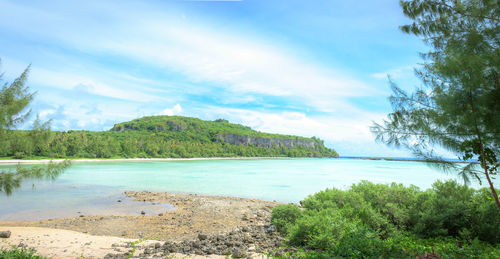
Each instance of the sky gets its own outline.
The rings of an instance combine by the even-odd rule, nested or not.
[[[322,138],[328,147],[333,148],[342,156],[370,156],[409,157],[408,153],[375,142],[369,128],[375,122],[379,122],[392,110],[387,98],[391,93],[387,79],[388,75],[402,88],[410,90],[420,84],[413,71],[421,61],[418,53],[426,51],[426,46],[416,37],[402,33],[398,27],[411,22],[403,15],[398,0],[356,1],[325,0],[307,1],[285,0],[153,1],[20,1],[0,0],[0,48],[1,70],[5,73],[3,79],[11,82],[31,63],[28,85],[37,94],[30,108],[44,120],[52,119],[52,130],[108,130],[116,123],[150,115],[178,115],[210,120],[221,118],[250,127],[259,131]],[[22,129],[31,127],[28,122]]]

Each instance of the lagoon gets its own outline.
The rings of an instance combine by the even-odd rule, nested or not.
[[[133,206],[122,194],[125,190],[170,192],[230,196],[297,203],[308,195],[332,187],[345,189],[354,183],[364,180],[380,183],[388,183],[395,182],[407,185],[413,184],[423,189],[429,188],[435,180],[456,179],[460,181],[454,174],[449,175],[428,167],[425,163],[410,161],[396,161],[334,158],[330,159],[285,159],[195,160],[179,161],[74,162],[71,168],[54,181],[27,181],[11,196],[0,195],[0,220],[27,219],[39,219],[75,215],[75,213],[98,214],[111,206],[116,206],[117,199],[124,200],[123,206]],[[14,168],[14,165],[0,165],[0,169]],[[473,187],[487,187],[479,186],[476,182]],[[140,210],[134,207],[135,212]]]

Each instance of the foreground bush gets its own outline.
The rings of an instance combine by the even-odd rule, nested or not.
[[[500,258],[500,217],[488,189],[475,190],[459,184],[455,181],[435,182],[430,190],[422,191],[414,186],[406,187],[400,184],[383,185],[364,181],[354,185],[348,190],[328,189],[310,196],[301,202],[303,211],[296,205],[283,205],[273,209],[272,222],[278,230],[287,236],[288,244],[305,250],[293,256],[320,258],[343,257],[391,257],[406,258],[434,252],[445,258]]]
[[[10,248],[6,249],[4,248],[0,249],[0,259],[44,259],[47,257],[43,257],[36,255],[34,255],[34,251],[31,249],[20,248],[13,246]]]
[[[299,218],[301,214],[301,211],[296,205],[290,204],[286,205],[282,205],[275,208],[272,212],[272,219],[271,223],[276,227],[279,232],[286,233],[289,226],[294,224],[298,217]]]

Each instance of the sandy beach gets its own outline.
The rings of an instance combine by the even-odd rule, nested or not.
[[[290,159],[290,157],[203,157],[199,158],[127,158],[105,159],[88,159],[84,158],[80,159],[68,159],[74,162],[117,162],[152,161],[186,161],[209,160],[240,160],[263,159]],[[7,159],[5,160],[0,160],[0,165],[3,164],[42,164],[52,162],[61,162],[67,159],[41,159],[37,160],[13,159]]]
[[[143,240],[134,253],[134,258],[156,258],[168,255],[171,256],[196,255],[200,258],[222,258],[228,254],[236,254],[240,256],[255,256],[278,250],[282,243],[283,239],[270,224],[271,209],[280,203],[252,199],[159,192],[139,192],[131,191],[124,194],[136,200],[151,203],[170,203],[178,208],[153,215],[132,216],[128,215],[96,216],[82,216],[67,218],[58,218],[35,221],[0,221],[0,231],[10,230],[12,234],[10,238],[1,238],[2,246],[19,245],[36,249],[38,254],[55,258],[76,258],[83,255],[87,258],[102,258],[108,254],[107,258],[121,258],[132,249],[130,244],[139,239]]]

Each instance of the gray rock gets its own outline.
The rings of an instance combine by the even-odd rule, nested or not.
[[[238,247],[234,248],[233,247],[232,253],[233,257],[240,258],[246,257],[247,256],[246,249],[240,248],[236,248]]]
[[[205,240],[209,237],[205,234],[201,233],[199,234],[198,235],[198,239],[201,240]]]
[[[266,230],[267,233],[271,233],[276,232],[276,227],[274,225],[270,225]]]
[[[191,245],[192,247],[200,249],[198,248],[201,248],[201,243],[198,241],[193,241]]]
[[[9,238],[11,235],[11,231],[7,231],[9,230],[5,231],[0,231],[0,238]]]

